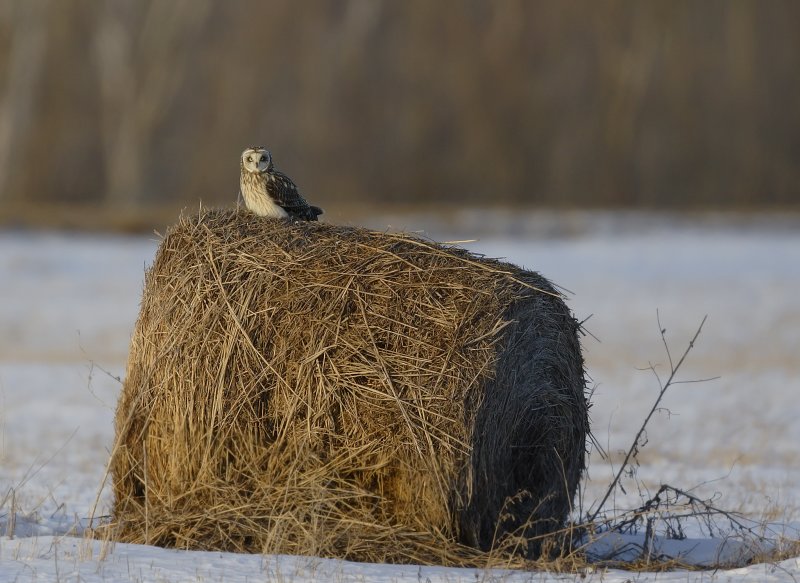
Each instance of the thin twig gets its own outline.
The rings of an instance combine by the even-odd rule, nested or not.
[[[670,370],[674,371],[673,361],[669,347],[665,337],[666,333],[666,329],[662,325],[660,319],[660,314],[658,308],[656,311],[657,321],[661,337],[670,365]]]
[[[674,367],[670,356],[670,363],[671,373],[666,382],[662,385],[659,393],[650,411],[638,431],[615,477],[610,484],[597,508],[589,518],[589,522],[593,522],[602,510],[608,499],[616,488],[631,459],[640,446],[640,440],[645,433],[647,425],[652,417],[660,407],[660,404],[666,392],[673,383],[675,376],[689,353],[692,349],[707,319],[707,314],[703,318],[697,330],[677,364]],[[665,332],[661,325],[659,320],[659,328],[666,347]],[[658,376],[654,369],[651,365],[651,370]]]

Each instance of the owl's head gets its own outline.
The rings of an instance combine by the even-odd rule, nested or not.
[[[241,156],[241,166],[243,170],[253,173],[263,173],[271,169],[272,165],[272,160],[270,152],[264,148],[259,146],[256,146],[245,149]]]

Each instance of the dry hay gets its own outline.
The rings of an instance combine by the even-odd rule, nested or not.
[[[588,419],[578,325],[552,284],[536,273],[412,237],[316,223],[292,224],[232,211],[202,211],[197,217],[183,219],[168,232],[146,277],[140,316],[132,340],[125,383],[116,414],[117,439],[111,462],[115,500],[113,523],[118,540],[184,548],[313,555],[376,562],[413,562],[452,565],[484,564],[500,550],[532,558],[540,552],[542,536],[564,525],[584,464]]]

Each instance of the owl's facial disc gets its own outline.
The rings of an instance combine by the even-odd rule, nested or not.
[[[270,152],[262,148],[247,148],[242,155],[242,163],[244,168],[248,171],[262,173],[268,170],[271,163],[271,156]]]
[[[255,156],[257,160],[257,167],[259,172],[265,172],[268,170],[271,163],[271,156],[269,152],[265,150],[260,150]]]

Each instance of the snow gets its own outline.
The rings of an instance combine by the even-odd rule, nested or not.
[[[753,220],[746,228],[722,219],[693,224],[649,216],[585,216],[576,224],[541,215],[507,219],[502,230],[480,230],[481,239],[462,246],[534,269],[570,291],[569,304],[593,336],[584,337],[587,365],[594,387],[592,419],[596,439],[610,455],[604,460],[593,450],[582,499],[585,512],[603,493],[658,392],[658,381],[647,367],[652,363],[663,380],[669,372],[656,311],[674,359],[683,351],[706,313],[710,317],[679,375],[683,381],[719,377],[709,382],[673,385],[647,431],[648,442],[638,457],[637,481],[625,480],[627,494],[618,493],[612,501],[617,508],[635,508],[666,482],[723,508],[744,513],[756,525],[770,521],[767,539],[777,545],[800,536],[800,364],[800,231],[783,221]],[[109,513],[110,493],[103,483],[113,432],[113,414],[133,324],[137,314],[145,265],[151,261],[157,245],[155,238],[6,232],[0,238],[0,536],[0,581],[352,581],[737,581],[750,578],[762,581],[792,581],[800,577],[800,559],[709,571],[631,572],[599,567],[580,574],[566,574],[359,564],[308,557],[260,556],[180,551],[88,540],[81,536],[96,502],[98,516]],[[737,566],[765,551],[736,537],[712,536],[697,527],[682,541],[653,538],[652,554],[666,553],[701,566],[716,562]],[[621,560],[641,556],[642,535],[608,535],[593,543],[592,552],[600,554],[622,549]],[[464,239],[472,231],[449,224],[431,227],[427,233],[438,240]]]
[[[790,581],[800,573],[800,559],[792,559],[770,564],[758,564],[743,568],[711,571],[694,571],[680,570],[658,573],[638,573],[591,568],[577,574],[514,571],[501,569],[483,570],[477,569],[367,564],[310,557],[244,555],[227,553],[173,550],[141,545],[88,541],[74,537],[39,536],[14,539],[0,538],[0,581],[32,582],[51,581],[80,581],[86,583],[115,581],[160,582],[213,582],[294,581],[416,583],[523,583],[579,581],[584,582],[601,582],[656,581],[664,583],[695,581],[724,582],[751,579],[766,583]]]

